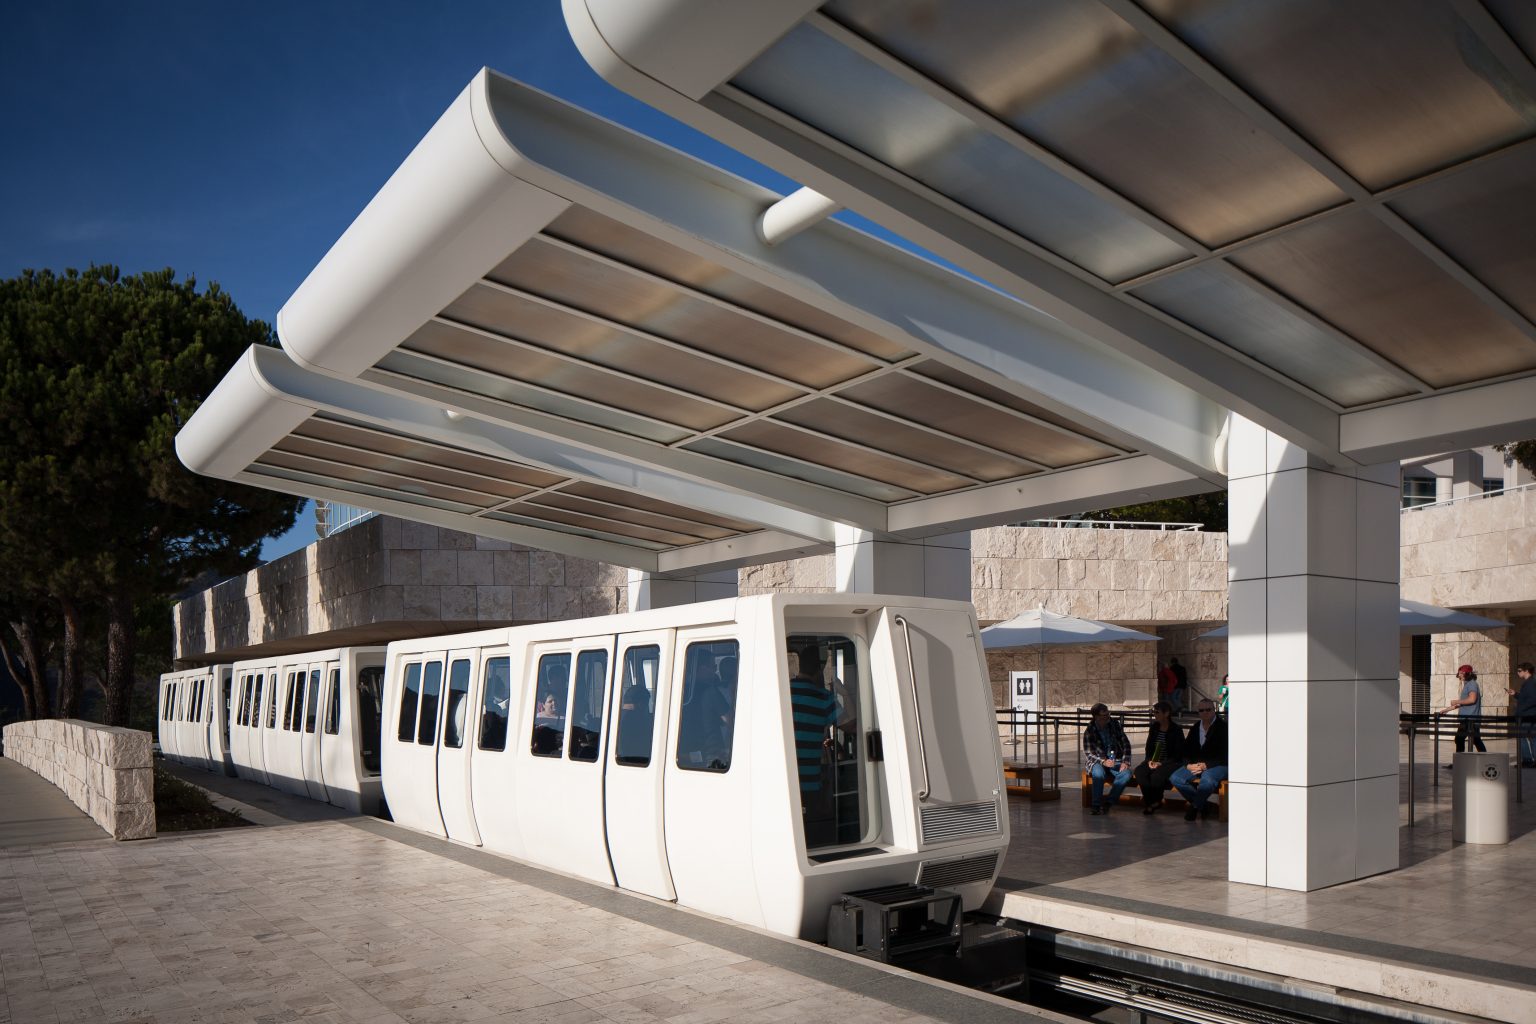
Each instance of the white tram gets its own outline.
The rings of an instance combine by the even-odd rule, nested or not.
[[[898,597],[775,594],[611,616],[390,643],[384,695],[383,778],[388,807],[397,823],[783,934],[821,939],[836,895],[877,885],[916,883],[958,891],[968,909],[980,906],[995,878],[1009,840],[1000,751],[975,613],[967,603]]]
[[[378,814],[383,790],[380,774],[380,722],[385,653],[383,647],[358,647],[266,657],[233,664],[234,695],[227,714],[230,753],[235,775],[360,813]]]
[[[230,699],[230,666],[204,667],[161,675],[157,713],[159,741],[163,755],[173,760],[212,771],[234,774],[229,752],[228,711]]]

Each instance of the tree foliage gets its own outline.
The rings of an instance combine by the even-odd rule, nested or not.
[[[1527,440],[1518,442],[1496,445],[1495,449],[1503,455],[1507,463],[1517,463],[1530,473],[1536,476],[1536,440]]]
[[[1221,490],[1205,494],[1156,501],[1083,514],[1081,518],[1088,520],[1126,522],[1165,522],[1200,523],[1206,531],[1227,532],[1227,491]]]
[[[252,344],[273,344],[270,326],[245,317],[216,284],[199,291],[193,278],[177,281],[171,269],[124,277],[112,266],[79,271],[30,271],[0,283],[0,483],[0,604],[16,623],[25,615],[57,617],[63,623],[58,652],[58,714],[74,714],[81,686],[84,631],[97,622],[106,630],[106,720],[116,725],[127,716],[133,674],[136,608],[160,599],[206,569],[235,573],[254,565],[261,541],[292,526],[299,500],[193,474],[175,458],[174,436],[239,355]]]

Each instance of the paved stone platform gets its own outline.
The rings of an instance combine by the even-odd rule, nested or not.
[[[1536,1022],[1536,771],[1526,771],[1524,803],[1511,802],[1510,845],[1484,847],[1451,840],[1451,785],[1447,771],[1436,789],[1431,765],[1415,768],[1415,822],[1408,828],[1408,767],[1403,764],[1400,791],[1400,870],[1306,894],[1228,882],[1226,826],[1215,820],[1184,822],[1181,809],[1145,817],[1138,806],[1124,805],[1106,817],[1093,817],[1081,807],[1075,782],[1059,802],[1011,801],[1012,844],[988,909],[1008,917],[1191,959],[1198,959],[1501,1021]]]
[[[0,848],[0,1024],[106,1021],[127,1024],[243,1024],[484,1021],[505,1024],[695,1024],[794,1021],[985,1024],[1062,1019],[998,999],[893,972],[813,945],[786,940],[416,834],[375,819],[348,819],[174,835],[132,843],[62,841]]]
[[[51,783],[9,758],[0,757],[0,848],[64,842],[100,841],[111,842],[111,837],[84,812],[74,805],[65,794]]]

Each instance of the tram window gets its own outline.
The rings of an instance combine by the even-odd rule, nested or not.
[[[365,773],[377,776],[381,771],[380,748],[382,721],[383,689],[384,668],[380,666],[359,669],[357,687],[360,726],[359,739],[359,753]],[[339,679],[339,669],[335,675]]]
[[[321,670],[312,670],[310,676],[305,715],[305,732],[313,734],[316,730],[319,694],[321,683]]]
[[[276,672],[272,674],[268,691],[268,710],[266,728],[275,730],[276,726],[277,703],[280,678]]]
[[[417,741],[419,745],[434,745],[443,668],[442,663],[434,661],[425,664],[423,677],[420,720],[417,731]]]
[[[644,767],[650,765],[653,737],[656,693],[661,649],[656,644],[629,648],[624,655],[614,761],[621,766]]]
[[[232,701],[233,678],[229,677],[222,680],[219,689],[222,699],[220,703],[220,721],[222,730],[223,744],[227,753],[230,743],[230,724]]]
[[[490,751],[505,751],[510,699],[510,662],[508,657],[496,657],[485,661],[485,683],[478,745],[480,749]]]
[[[259,728],[263,704],[262,704],[264,680],[264,674],[259,674],[254,677],[254,682],[252,696],[251,713],[248,717],[248,722],[255,728]]]
[[[832,634],[792,633],[788,636],[787,653],[792,676],[789,699],[794,725],[798,780],[808,849],[861,842],[863,838],[866,801],[864,790],[865,768],[860,713],[862,683],[859,668],[858,650],[852,638]]]
[[[294,723],[295,689],[297,679],[300,699],[302,698],[302,674],[288,672],[284,694],[284,704],[283,727],[284,731],[292,731]]]
[[[534,688],[534,721],[531,740],[531,752],[536,756],[560,758],[565,732],[566,709],[571,661],[570,653],[548,654],[540,658],[537,675],[537,684]]]
[[[168,718],[173,721],[178,720],[178,696],[179,682],[173,682],[170,687],[170,704],[168,714]]]
[[[238,681],[238,688],[235,700],[235,724],[244,726],[248,698],[250,681],[248,676],[241,676]]]
[[[402,693],[397,737],[400,742],[409,743],[414,738],[421,683],[422,667],[420,663],[414,663],[406,666],[404,685]]]
[[[200,679],[195,684],[193,700],[193,713],[190,720],[200,723],[202,722],[203,698],[205,686],[205,680]]]
[[[340,689],[340,676],[339,669],[332,668],[329,679],[330,683],[324,725],[324,732],[329,735],[339,735],[341,694]]]
[[[722,772],[729,771],[732,758],[737,667],[739,644],[734,639],[689,644],[685,656],[685,669],[676,758],[678,767],[684,770]]]
[[[570,712],[571,724],[569,754],[571,761],[596,762],[599,755],[601,727],[608,671],[608,651],[582,651],[577,658],[575,684]]]
[[[454,660],[450,668],[447,701],[444,718],[444,746],[457,749],[463,747],[467,710],[467,701],[470,679],[470,662],[466,659]]]

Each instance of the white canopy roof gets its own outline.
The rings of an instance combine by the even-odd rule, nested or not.
[[[1096,620],[1059,614],[1039,607],[983,629],[981,635],[984,649],[993,650],[1042,645],[1068,645],[1131,641],[1158,641],[1156,635]]]

